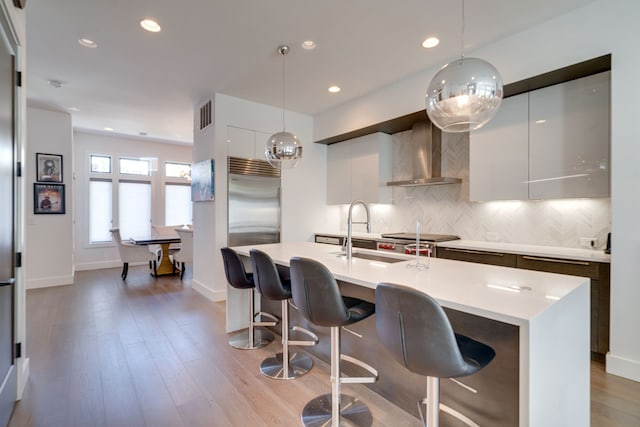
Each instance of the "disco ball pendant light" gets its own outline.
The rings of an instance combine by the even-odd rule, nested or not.
[[[426,111],[431,122],[444,131],[449,132],[468,132],[478,129],[488,122],[496,113],[501,103],[503,94],[503,84],[501,76],[495,67],[482,59],[474,58],[465,58],[463,53],[464,43],[464,0],[462,0],[462,20],[461,57],[445,65],[434,77],[430,83],[426,95]]]
[[[285,130],[285,56],[289,51],[289,46],[283,45],[278,47],[278,51],[282,56],[282,131],[275,133],[268,139],[265,149],[265,156],[267,161],[275,168],[291,168],[295,167],[302,156],[302,146],[297,136]]]

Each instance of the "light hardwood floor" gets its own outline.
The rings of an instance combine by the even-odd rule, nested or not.
[[[175,277],[152,278],[143,267],[131,268],[126,284],[120,280],[118,269],[76,273],[75,285],[27,291],[27,351],[31,364],[31,374],[23,399],[16,406],[9,426],[132,426],[300,426],[299,415],[306,402],[317,395],[329,392],[328,365],[318,361],[310,373],[296,380],[284,382],[263,377],[258,370],[261,359],[279,350],[277,341],[260,350],[246,351],[233,349],[227,343],[224,303],[213,303],[191,289],[189,271],[183,283]],[[593,362],[592,367],[592,427],[640,426],[640,384],[604,373],[603,365]],[[420,422],[361,385],[345,385],[345,391],[360,396],[372,410],[375,426],[419,426]]]

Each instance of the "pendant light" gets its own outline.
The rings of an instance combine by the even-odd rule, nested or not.
[[[495,67],[482,59],[464,57],[465,2],[462,0],[462,16],[461,57],[447,64],[439,70],[430,83],[426,95],[426,111],[431,122],[444,131],[449,132],[467,132],[478,129],[488,122],[496,113],[501,103],[503,94],[503,84],[501,76]]]
[[[302,156],[302,146],[297,136],[285,130],[285,56],[289,51],[289,46],[283,45],[278,47],[278,51],[282,56],[282,131],[275,133],[268,139],[265,149],[265,156],[267,161],[275,168],[291,168],[297,165],[298,161]]]

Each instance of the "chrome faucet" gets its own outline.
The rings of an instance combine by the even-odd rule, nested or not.
[[[371,228],[370,213],[367,205],[364,201],[360,200],[356,200],[351,203],[348,212],[347,235],[347,239],[345,245],[346,257],[349,261],[352,257],[352,224],[366,224],[367,233],[371,233]],[[366,214],[366,222],[353,222],[352,213],[354,206],[359,204],[363,206],[365,210]]]

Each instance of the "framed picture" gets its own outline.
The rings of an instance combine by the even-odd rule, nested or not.
[[[64,184],[52,184],[34,183],[34,214],[65,214],[65,199]]]
[[[63,157],[60,155],[40,153],[36,153],[37,176],[35,181],[44,182],[63,182],[62,175],[62,168],[63,166],[62,161]]]
[[[210,159],[200,162],[194,163],[192,167],[191,200],[195,202],[206,201],[210,201],[214,200],[214,159]]]

